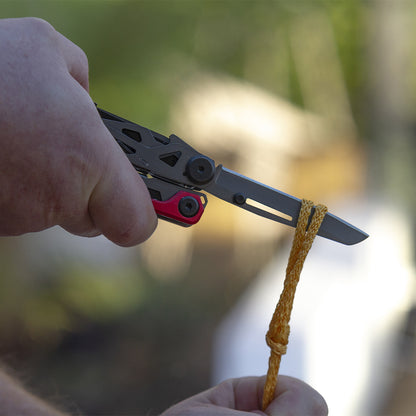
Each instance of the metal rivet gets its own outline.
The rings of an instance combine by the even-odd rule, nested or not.
[[[243,205],[246,201],[246,199],[244,195],[240,193],[238,193],[234,195],[233,198],[234,203],[238,205]]]

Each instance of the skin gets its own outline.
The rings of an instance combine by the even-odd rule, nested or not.
[[[83,51],[55,30],[46,22],[39,19],[2,19],[0,26],[0,142],[1,146],[0,163],[2,173],[0,180],[0,235],[15,235],[42,230],[58,224],[71,233],[84,236],[94,236],[102,234],[117,244],[130,247],[147,239],[156,227],[157,219],[146,187],[102,122],[88,93],[88,61]]]
[[[10,236],[39,231],[57,225],[76,235],[91,236],[102,234],[120,246],[133,246],[146,240],[156,228],[157,219],[146,187],[102,122],[88,93],[88,61],[83,51],[59,33],[48,23],[40,19],[26,18],[0,20],[0,207],[0,236]],[[326,402],[315,390],[298,380],[286,377],[280,377],[275,399],[264,413],[260,410],[264,378],[251,377],[230,380],[179,403],[166,411],[162,416],[187,415],[197,416],[261,414],[285,416],[294,415],[327,415]],[[13,378],[0,371],[0,415],[23,415],[55,416],[65,415],[30,393]]]
[[[164,412],[161,416],[241,416],[253,414],[268,416],[324,416],[328,414],[328,409],[325,401],[319,393],[302,381],[286,376],[280,376],[276,389],[276,398],[263,413],[261,409],[262,397],[265,377],[246,377],[227,380],[217,386],[210,389],[181,402]]]

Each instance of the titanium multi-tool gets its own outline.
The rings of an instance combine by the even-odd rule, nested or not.
[[[180,138],[172,134],[168,137],[98,108],[99,113],[104,123],[144,181],[150,193],[156,213],[161,218],[185,226],[194,225],[199,221],[207,204],[207,197],[202,191],[209,193],[229,203],[271,220],[291,226],[296,227],[302,200],[241,175],[215,163],[212,159],[198,152]],[[330,213],[327,213],[317,235],[348,245],[356,244],[367,238],[368,234]]]

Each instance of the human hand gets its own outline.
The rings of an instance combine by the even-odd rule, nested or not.
[[[254,414],[272,416],[287,416],[291,415],[308,416],[323,416],[328,414],[328,409],[326,403],[320,394],[302,381],[286,376],[279,376],[274,402],[269,405],[265,412],[261,411],[261,406],[265,377],[247,377],[228,380],[209,390],[205,391],[179,403],[164,412],[161,416],[240,416]]]
[[[88,93],[88,62],[84,52],[41,19],[25,18],[0,20],[0,222],[0,235],[15,235],[42,230],[58,224],[73,234],[91,236],[102,234],[119,245],[130,246],[142,242],[153,232],[157,222],[147,188],[103,123]]]

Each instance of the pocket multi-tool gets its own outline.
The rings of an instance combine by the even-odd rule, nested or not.
[[[98,108],[99,113],[105,125],[118,143],[145,183],[150,193],[156,213],[161,218],[185,226],[191,226],[199,221],[207,204],[207,197],[202,191],[209,193],[229,203],[266,218],[289,226],[296,227],[301,204],[300,199],[241,175],[215,163],[212,159],[198,152],[184,141],[173,134],[168,137]],[[356,244],[367,238],[368,234],[330,213],[327,213],[317,235],[348,245]]]

